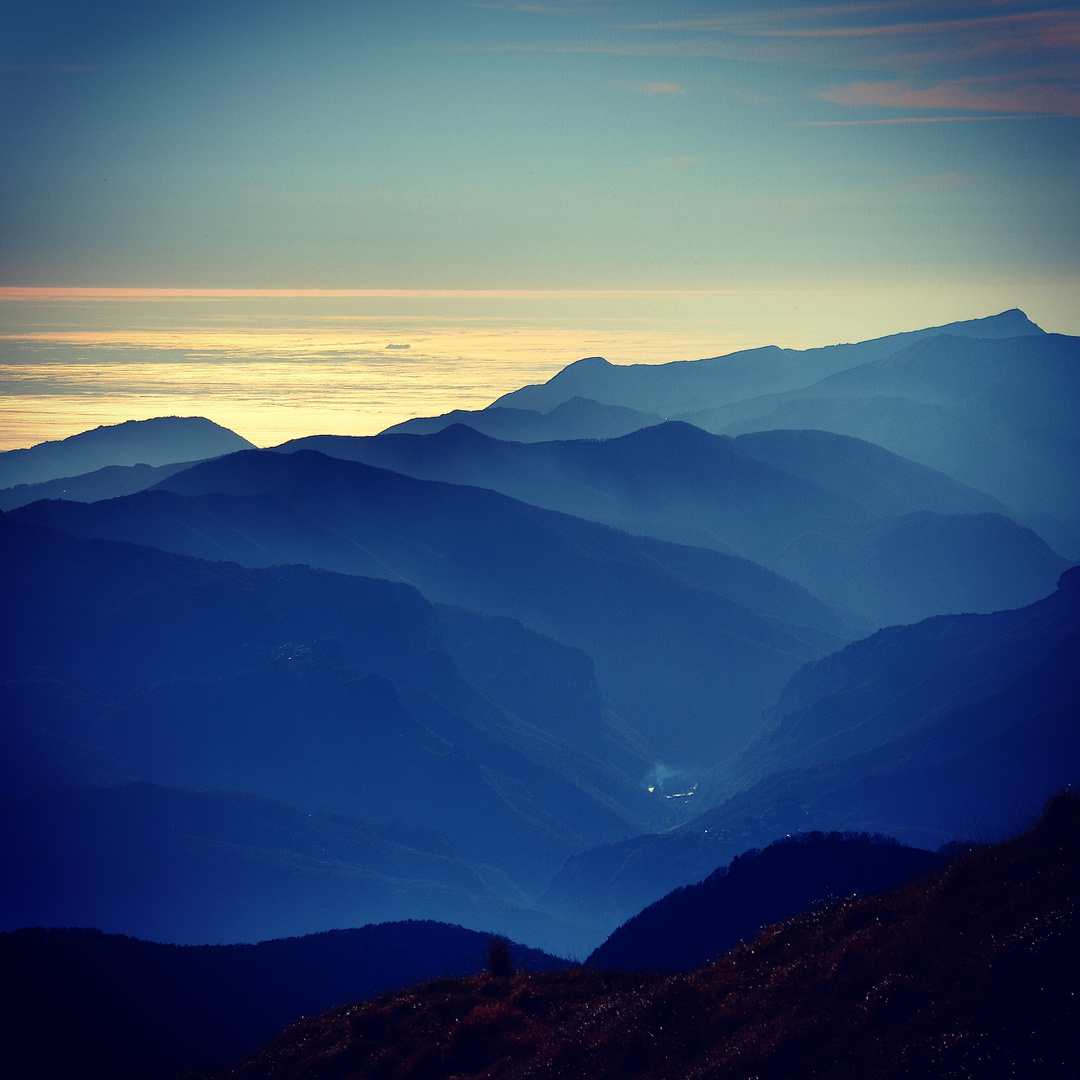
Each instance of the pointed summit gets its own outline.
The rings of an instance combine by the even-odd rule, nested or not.
[[[973,338],[1003,338],[1042,335],[1047,333],[1029,318],[1021,309],[1015,308],[985,318],[952,323],[935,329],[940,333],[957,334]]]

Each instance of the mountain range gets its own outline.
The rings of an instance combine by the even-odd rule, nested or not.
[[[612,439],[521,444],[494,440],[460,424],[428,436],[386,434],[372,438],[312,437],[285,444],[279,450],[311,449],[421,478],[490,488],[523,501],[603,523],[631,533],[740,555],[793,580],[867,628],[914,621],[941,612],[986,612],[1023,605],[1048,593],[1068,564],[1031,531],[1015,523],[1005,505],[942,474],[860,440],[821,431],[764,432],[732,440],[681,422],[667,422]]]
[[[41,901],[37,882],[68,872],[72,882],[100,865],[91,834],[120,856],[119,873],[143,874],[146,866],[115,841],[114,787],[59,798],[57,787],[148,782],[160,785],[248,792],[324,814],[344,814],[447,833],[426,878],[444,888],[449,872],[459,896],[442,914],[462,921],[461,895],[521,903],[524,890],[534,893],[572,850],[662,821],[665,807],[619,770],[574,744],[601,750],[606,744],[604,705],[587,658],[510,622],[430,606],[411,586],[292,567],[253,571],[105,541],[87,541],[18,524],[0,517],[5,602],[23,615],[2,629],[2,677],[6,851],[27,869],[4,893],[5,926],[19,926]],[[186,909],[147,904],[157,935],[178,915],[189,929],[170,929],[167,940],[236,940],[244,921],[229,923],[211,903]],[[160,788],[135,789],[139,836],[168,835],[179,794],[163,808]],[[206,842],[219,849],[239,810],[245,821],[251,808],[229,797],[198,812]],[[541,721],[553,714],[574,743],[513,714],[502,701]],[[82,909],[79,889],[54,894],[68,922]],[[487,691],[463,677],[440,637],[445,620],[449,644]],[[417,917],[415,898],[405,894],[405,909],[381,906],[382,918]],[[65,838],[72,830],[89,854],[76,871]],[[544,692],[505,671],[524,660]],[[464,875],[453,868],[458,852],[478,869]],[[273,846],[291,850],[286,829]],[[321,915],[307,930],[328,928]]]
[[[1080,481],[1077,474],[1078,339],[1044,333],[1018,312],[804,353],[771,348],[681,364],[621,368],[593,357],[479,411],[411,421],[377,437],[313,436],[263,451],[206,420],[169,418],[119,425],[0,457],[0,597],[0,824],[0,931],[76,925],[194,948],[430,918],[561,954],[597,955],[539,1011],[582,1025],[576,1002],[650,1002],[692,1041],[703,1037],[657,975],[624,975],[598,967],[685,971],[761,928],[837,897],[883,888],[1013,829],[1057,789],[1080,782],[1080,566]],[[428,1018],[482,1005],[529,1046],[527,985],[493,971],[460,991],[425,990],[401,1007]],[[464,1026],[420,1069],[477,1072],[488,1051],[483,1016]],[[28,937],[18,947],[108,964],[100,938]],[[289,1063],[337,1030],[332,1018],[271,1053]],[[407,1038],[408,1025],[379,1005],[346,1015]],[[803,976],[772,974],[792,1002],[812,999]],[[860,1001],[891,1000],[877,975]],[[713,985],[695,973],[683,987]]]
[[[797,585],[743,558],[632,535],[475,488],[425,481],[300,449],[292,454],[246,451],[178,472],[148,492],[95,504],[42,502],[10,512],[17,521],[66,530],[76,535],[142,543],[203,558],[231,559],[256,568],[297,561],[343,573],[410,582],[431,600],[510,618],[590,654],[601,690],[621,718],[643,736],[655,757],[674,767],[719,760],[741,748],[756,731],[758,717],[802,663],[831,651],[849,634],[841,617]]]

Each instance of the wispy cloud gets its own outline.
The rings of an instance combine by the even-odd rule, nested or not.
[[[1080,117],[1080,90],[1061,85],[1030,83],[1001,88],[993,84],[1001,80],[990,81],[961,79],[921,88],[914,87],[906,80],[882,82],[855,82],[823,89],[816,95],[823,101],[851,107],[892,107],[940,110],[969,110],[999,113],[1035,113]]]
[[[58,64],[36,65],[20,65],[4,64],[0,66],[0,71],[7,73],[27,72],[36,73],[76,74],[101,72],[106,69],[104,65],[78,65]]]
[[[929,174],[911,177],[900,186],[908,191],[921,192],[942,191],[968,189],[978,186],[982,183],[981,177],[967,173],[942,173],[940,174]]]
[[[473,7],[511,11],[532,14],[538,14],[554,16],[563,16],[580,14],[580,11],[568,6],[556,6],[517,2],[510,0],[503,2],[496,2],[496,0],[482,3],[478,2],[469,5]]]
[[[796,122],[791,125],[797,127],[830,127],[910,124],[925,124],[994,121],[1012,121],[1024,119],[1044,119],[1053,114],[1042,114],[1038,116],[1012,114],[1000,116],[989,115],[892,117],[887,118],[827,120]]]
[[[644,95],[684,95],[690,93],[687,88],[678,83],[657,81],[651,82],[620,82],[613,83],[616,88]]]
[[[760,37],[870,37],[938,34],[1007,30],[1012,33],[1019,26],[1048,44],[1061,45],[1063,40],[1073,40],[1080,22],[1080,10],[1074,9],[1010,12],[987,15],[973,14],[959,18],[885,22],[873,21],[861,26],[843,22],[851,16],[880,15],[892,9],[926,10],[935,6],[924,3],[846,5],[815,8],[764,9],[725,16],[639,25],[635,29],[656,31],[675,30],[711,31],[739,36]],[[827,20],[830,25],[814,25],[820,20]]]
[[[705,18],[675,19],[637,27],[654,38],[674,37],[723,44],[742,52],[741,58],[787,65],[877,70],[892,77],[847,82],[823,87],[813,95],[819,100],[847,108],[950,111],[948,122],[958,122],[977,113],[1047,115],[1080,118],[1080,7],[1048,4],[1036,9],[1018,0],[962,0],[947,6],[922,0],[887,2],[753,8]],[[920,122],[919,116],[874,118],[905,123]]]

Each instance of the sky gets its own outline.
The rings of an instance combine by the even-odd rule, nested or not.
[[[3,0],[0,24],[0,449],[157,412],[208,415],[263,445],[316,430],[365,435],[408,416],[479,406],[525,382],[542,380],[580,356],[600,354],[617,363],[694,359],[767,343],[806,348],[1022,308],[1047,331],[1080,334],[1080,7],[1050,2],[766,2],[573,0],[527,3],[450,0],[234,0],[230,3]]]

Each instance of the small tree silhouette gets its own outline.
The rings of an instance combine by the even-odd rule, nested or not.
[[[489,973],[495,976],[508,978],[514,976],[515,968],[509,941],[505,938],[500,936],[494,936],[488,941],[486,956],[486,966]]]

